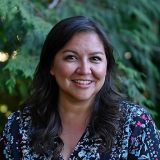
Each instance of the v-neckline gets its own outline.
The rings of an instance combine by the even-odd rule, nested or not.
[[[72,155],[73,157],[76,150],[79,146],[80,143],[84,141],[82,140],[87,136],[89,135],[89,131],[87,126],[79,140],[76,144],[74,148],[69,156],[68,160],[70,160],[72,157]],[[64,160],[63,156],[60,152],[60,160]]]

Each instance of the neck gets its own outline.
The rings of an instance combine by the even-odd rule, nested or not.
[[[59,98],[59,113],[61,118],[62,126],[69,126],[67,127],[75,126],[85,128],[88,124],[91,115],[92,107],[92,103],[89,101],[70,101],[67,99],[63,98]]]

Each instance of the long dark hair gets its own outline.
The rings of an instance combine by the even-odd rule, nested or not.
[[[32,138],[31,144],[36,152],[43,154],[49,154],[51,150],[55,160],[59,155],[63,147],[63,143],[58,135],[61,130],[61,122],[57,107],[58,107],[58,86],[54,78],[50,73],[50,69],[54,58],[57,52],[64,47],[65,44],[78,32],[95,32],[99,37],[102,41],[104,46],[107,60],[107,72],[105,82],[103,86],[97,95],[95,101],[93,105],[93,114],[92,112],[89,128],[92,138],[98,137],[103,140],[102,148],[106,151],[110,150],[112,145],[115,133],[118,131],[118,127],[120,115],[119,109],[120,97],[114,89],[114,86],[112,82],[112,77],[111,75],[115,62],[113,55],[113,51],[112,47],[108,41],[106,35],[99,25],[92,20],[86,17],[82,16],[73,17],[67,18],[61,21],[54,26],[49,33],[44,43],[40,58],[40,60],[35,73],[30,97],[26,103],[31,109],[31,113],[33,129]]]

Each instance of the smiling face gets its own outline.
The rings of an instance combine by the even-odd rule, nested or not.
[[[76,33],[71,39],[56,55],[53,61],[52,68],[51,66],[50,72],[55,78],[59,87],[59,96],[62,100],[65,98],[76,101],[92,101],[103,85],[105,80],[107,66],[107,62],[104,47],[102,42],[96,33],[92,32],[79,32],[81,33]]]

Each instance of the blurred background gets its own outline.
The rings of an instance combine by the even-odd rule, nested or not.
[[[114,48],[114,53],[117,63],[117,68],[115,74],[115,80],[118,87],[121,92],[127,95],[128,99],[134,102],[145,106],[152,116],[159,128],[160,128],[160,6],[160,0],[77,0],[0,0],[0,133],[2,130],[7,118],[10,113],[18,109],[18,108],[30,94],[29,89],[37,63],[38,63],[40,52],[46,35],[54,24],[64,18],[77,15],[83,15],[91,17],[100,24],[108,35],[111,42]]]

